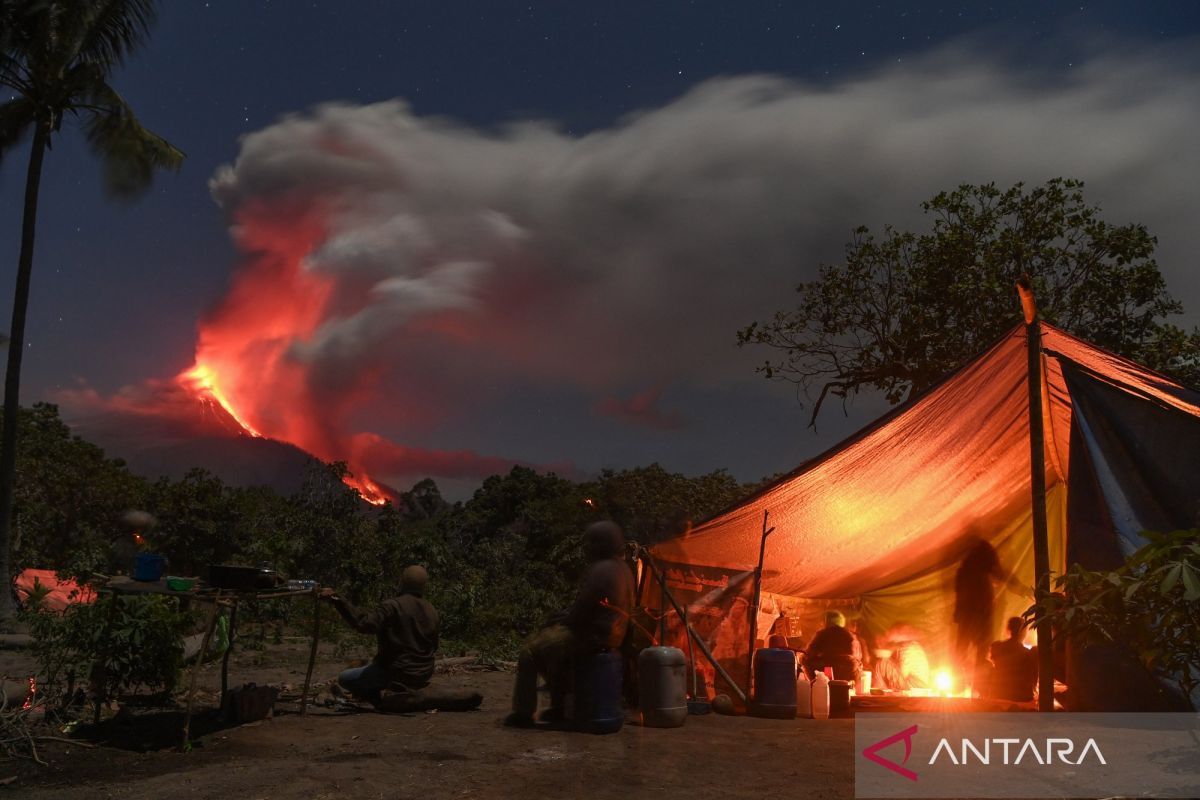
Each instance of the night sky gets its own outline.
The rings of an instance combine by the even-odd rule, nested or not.
[[[1079,177],[1113,222],[1144,221],[1160,239],[1159,264],[1192,325],[1200,319],[1200,280],[1195,274],[1200,163],[1193,140],[1200,121],[1199,4],[1179,2],[809,3],[622,2],[576,3],[170,0],[147,47],[114,80],[144,122],[189,155],[179,175],[160,175],[148,196],[131,204],[109,200],[75,130],[57,139],[43,181],[22,399],[58,401],[84,434],[98,414],[147,410],[164,384],[196,362],[198,324],[217,318],[227,343],[247,309],[232,310],[228,294],[236,271],[248,272],[265,309],[294,295],[267,290],[266,265],[297,256],[336,287],[323,313],[286,344],[301,400],[282,382],[258,388],[250,417],[269,434],[294,429],[289,413],[322,417],[302,444],[324,456],[357,459],[400,488],[425,472],[462,487],[514,460],[579,475],[654,462],[691,474],[724,467],[746,481],[791,468],[886,408],[879,400],[859,398],[847,419],[831,406],[813,435],[789,385],[768,383],[752,372],[766,354],[733,347],[736,328],[786,305],[795,284],[838,255],[856,224],[920,224],[918,202],[957,183]],[[12,287],[27,146],[0,162],[0,286]],[[279,125],[331,101],[342,106]],[[236,217],[245,238],[237,248],[229,226]]]

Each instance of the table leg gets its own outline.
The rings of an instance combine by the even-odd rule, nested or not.
[[[221,675],[221,699],[223,704],[228,685],[228,667],[231,654],[236,638],[236,632],[237,616],[239,604],[236,598],[234,600],[230,612],[228,632],[228,642],[222,658]]]
[[[112,592],[101,640],[103,644],[99,663],[94,665],[92,669],[92,680],[99,684],[92,686],[94,697],[94,707],[93,724],[98,725],[100,721],[101,708],[107,702],[107,677],[108,667],[107,663],[111,647],[111,629],[119,607],[119,596],[116,592]],[[99,680],[95,681],[98,674]]]
[[[191,669],[190,682],[187,698],[185,717],[182,734],[181,750],[185,752],[189,749],[190,741],[190,725],[194,704],[194,698],[199,670],[203,662],[203,658],[207,651],[221,608],[219,594],[214,600],[206,625],[200,651]]]
[[[301,708],[301,716],[306,715],[312,675],[314,668],[318,647],[320,631],[320,614],[321,608],[320,604],[319,589],[313,588],[313,625],[309,661],[302,693]]]

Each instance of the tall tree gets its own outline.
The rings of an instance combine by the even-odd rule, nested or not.
[[[970,359],[1021,319],[1013,284],[1025,272],[1032,277],[1040,314],[1049,322],[1189,384],[1200,384],[1200,328],[1188,332],[1164,320],[1183,311],[1181,304],[1170,295],[1153,256],[1156,241],[1142,224],[1113,225],[1101,219],[1099,207],[1084,202],[1082,181],[1058,178],[1028,190],[1022,183],[1002,191],[993,184],[964,185],[921,204],[933,218],[932,231],[918,234],[886,226],[880,239],[861,226],[847,245],[845,263],[823,266],[816,280],[798,285],[798,304],[738,332],[738,345],[763,344],[777,351],[756,369],[768,378],[794,382],[807,397],[817,393],[809,425],[814,425],[823,402],[831,395],[844,401],[866,388],[881,391],[892,404],[928,387]]]
[[[110,75],[145,41],[156,14],[155,0],[0,0],[0,85],[14,93],[12,99],[0,104],[0,158],[27,133],[33,134],[25,188],[20,248],[5,380],[3,430],[0,439],[0,575],[5,583],[0,590],[0,618],[11,615],[9,539],[14,487],[20,376],[33,258],[39,188],[44,156],[67,118],[78,120],[93,153],[104,162],[106,188],[117,197],[132,197],[147,189],[156,168],[179,169],[183,153],[141,125],[131,108],[109,83]]]

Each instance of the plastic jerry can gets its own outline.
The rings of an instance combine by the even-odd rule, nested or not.
[[[812,718],[812,685],[803,669],[800,669],[796,680],[797,706],[796,714],[797,718]]]
[[[580,657],[576,661],[573,717],[576,730],[598,734],[616,733],[623,725],[622,697],[623,669],[622,659],[619,653],[607,650],[592,655]]]
[[[796,687],[796,667],[795,654],[792,650],[779,648],[765,648],[757,651],[754,662],[754,702],[752,706],[753,713],[757,716],[782,719],[791,719],[795,717],[797,708]]]
[[[829,680],[824,672],[818,672],[812,683],[812,715],[814,719],[828,719],[830,714],[830,699]]]
[[[683,651],[675,647],[657,646],[644,649],[638,656],[638,677],[639,697],[643,726],[669,728],[683,725],[688,715],[686,690],[687,664]]]

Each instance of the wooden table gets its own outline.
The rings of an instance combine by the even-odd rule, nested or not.
[[[230,609],[229,643],[222,658],[221,675],[221,693],[222,699],[228,687],[228,665],[236,637],[237,610],[242,601],[251,600],[291,599],[297,597],[311,597],[313,601],[313,619],[309,659],[301,698],[301,715],[305,715],[320,636],[320,613],[318,588],[296,590],[276,589],[253,591],[237,591],[215,588],[205,588],[183,592],[168,589],[165,580],[151,581],[136,581],[126,577],[114,577],[98,590],[110,594],[109,611],[106,620],[103,641],[110,642],[109,632],[122,596],[145,595],[163,595],[183,598],[212,606],[206,620],[201,647],[190,670],[185,717],[182,732],[181,750],[189,749],[191,720],[199,668],[207,651],[222,608]],[[103,680],[97,690],[94,711],[94,722],[98,724],[102,705],[108,700]]]

